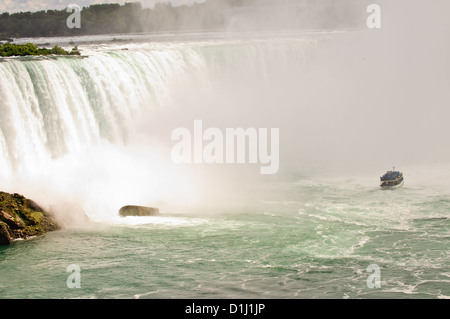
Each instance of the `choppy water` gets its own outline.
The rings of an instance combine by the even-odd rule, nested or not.
[[[448,194],[428,191],[414,185],[420,181],[410,181],[411,186],[391,191],[381,190],[366,180],[304,179],[295,182],[278,184],[270,197],[255,203],[242,204],[239,208],[226,208],[177,214],[168,212],[158,217],[128,217],[115,224],[98,224],[87,227],[61,230],[27,241],[16,242],[10,247],[1,247],[0,264],[2,271],[0,294],[2,298],[340,298],[450,298],[449,240],[450,236],[450,198]],[[65,271],[69,264],[78,264],[81,270],[81,288],[69,289],[66,284],[69,273]],[[367,272],[368,266],[373,264],[380,267],[380,288],[368,288],[367,280],[372,273]]]
[[[391,103],[392,93],[389,81],[380,88],[387,91],[373,101],[366,99],[376,81],[378,56],[369,54],[371,48],[351,47],[361,35],[326,33],[238,38],[196,36],[192,39],[165,39],[159,42],[114,43],[97,39],[80,47],[89,57],[85,59],[46,59],[31,61],[8,59],[0,63],[0,186],[2,190],[22,193],[44,205],[59,204],[59,214],[65,210],[64,202],[79,204],[93,220],[91,224],[65,228],[40,237],[0,247],[0,298],[426,298],[450,298],[450,206],[448,165],[410,165],[425,156],[440,159],[446,125],[435,125],[445,120],[446,99],[439,100],[440,87],[435,88],[436,103],[427,123],[420,107],[406,114],[419,99],[413,95],[403,95],[402,91],[414,92],[414,85],[431,83],[428,77],[398,91],[403,103]],[[231,127],[280,127],[281,175],[255,178],[258,168],[172,166],[167,155],[171,145],[170,132],[177,127],[190,127],[195,119],[203,119],[206,126]],[[378,189],[378,178],[387,167],[404,162],[405,187],[393,191]],[[162,204],[161,216],[119,218],[116,211],[123,204]],[[68,265],[80,266],[80,288],[67,288]],[[412,122],[385,121],[386,110],[410,118]],[[379,269],[379,287],[371,286],[374,273],[366,271],[369,266]],[[385,143],[396,129],[396,143]],[[341,170],[343,163],[351,167],[350,175]],[[419,118],[423,126],[409,125]]]

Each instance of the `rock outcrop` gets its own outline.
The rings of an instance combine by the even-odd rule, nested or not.
[[[25,239],[34,236],[41,235],[49,231],[56,230],[60,228],[53,215],[47,212],[34,202],[17,193],[13,194],[2,192],[0,192],[0,244],[9,244],[16,239]]]
[[[119,210],[119,214],[121,217],[132,216],[152,216],[160,214],[159,213],[159,209],[157,208],[144,206],[130,205],[126,205],[128,206],[124,206]]]

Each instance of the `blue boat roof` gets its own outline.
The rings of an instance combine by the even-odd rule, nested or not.
[[[389,171],[385,173],[381,178],[382,181],[387,180],[389,180],[397,178],[401,173],[398,171]]]

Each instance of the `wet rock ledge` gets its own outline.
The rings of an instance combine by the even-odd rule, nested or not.
[[[45,211],[37,204],[33,201],[17,193],[11,194],[0,191],[0,245],[9,245],[13,240],[20,239],[25,239],[34,236],[44,235],[47,232],[59,229],[60,227],[51,213]]]
[[[121,217],[132,216],[152,216],[159,215],[159,209],[154,207],[141,206],[133,205],[126,205],[128,206],[124,206],[119,210],[119,214]]]

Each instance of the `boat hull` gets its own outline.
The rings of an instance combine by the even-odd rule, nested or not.
[[[404,183],[404,179],[403,178],[399,181],[385,181],[381,183],[380,187],[383,189],[393,189],[402,187]]]

